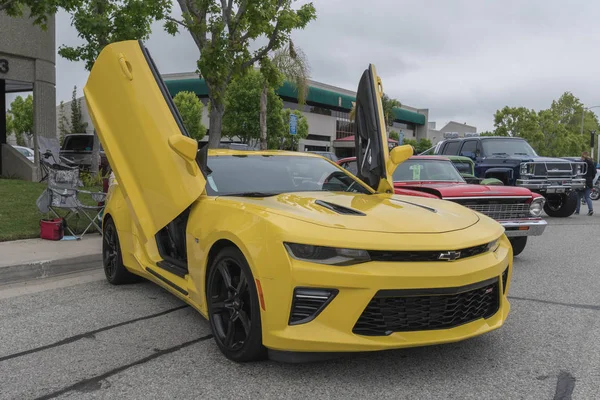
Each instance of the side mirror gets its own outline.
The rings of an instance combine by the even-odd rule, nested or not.
[[[395,146],[390,152],[390,159],[393,164],[398,165],[405,161],[413,155],[413,150],[412,146],[408,145],[404,145],[400,146]]]
[[[196,159],[198,150],[198,142],[192,138],[184,136],[180,134],[176,134],[168,137],[168,143],[172,150],[185,160],[186,162],[189,173],[195,176],[198,174],[199,168],[196,163]]]

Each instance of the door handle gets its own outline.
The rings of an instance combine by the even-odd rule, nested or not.
[[[122,71],[127,78],[127,79],[131,81],[133,79],[132,70],[131,64],[126,60],[125,56],[121,53],[119,55],[119,61]]]

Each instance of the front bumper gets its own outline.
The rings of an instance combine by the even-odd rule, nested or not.
[[[502,220],[498,221],[505,229],[505,233],[507,237],[539,236],[542,235],[547,225],[547,222],[540,218],[534,219],[512,220]]]
[[[512,248],[506,236],[502,236],[498,250],[459,260],[446,262],[371,262],[349,267],[332,267],[297,261],[292,261],[292,273],[290,285],[285,288],[277,280],[264,279],[261,283],[265,297],[266,310],[263,314],[263,343],[268,349],[281,351],[329,353],[374,351],[431,345],[460,341],[483,334],[501,327],[506,319],[511,307],[507,298],[512,270]],[[480,284],[491,279],[498,279],[498,310],[487,318],[481,318],[445,329],[392,332],[386,335],[368,336],[352,332],[357,322],[373,298],[381,291],[423,290],[450,289]],[[337,294],[315,318],[303,324],[292,325],[288,324],[292,302],[293,289],[298,287],[327,288],[336,290]],[[502,279],[503,272],[507,272],[506,288]]]
[[[550,178],[552,179],[544,178],[539,179],[537,178],[533,178],[531,179],[518,179],[516,182],[516,186],[524,187],[531,190],[553,194],[558,193],[565,193],[574,190],[579,190],[585,187],[585,178]]]

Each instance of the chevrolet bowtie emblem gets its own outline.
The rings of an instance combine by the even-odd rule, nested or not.
[[[447,251],[449,252],[444,252],[440,253],[438,259],[441,260],[453,261],[459,258],[460,258],[460,252],[454,251]]]

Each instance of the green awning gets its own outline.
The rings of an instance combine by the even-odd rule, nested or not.
[[[344,109],[348,111],[352,108],[352,104],[355,100],[355,96],[350,96],[346,94],[313,86],[310,86],[308,91],[307,102],[320,105]],[[190,91],[201,97],[208,97],[208,89],[204,79],[193,79],[166,80],[165,83],[171,96],[175,96],[179,91]],[[394,108],[394,114],[397,122],[405,122],[421,125],[425,125],[425,116],[415,112],[400,108]],[[296,99],[297,97],[297,89],[290,82],[285,82],[276,92],[279,96]]]

